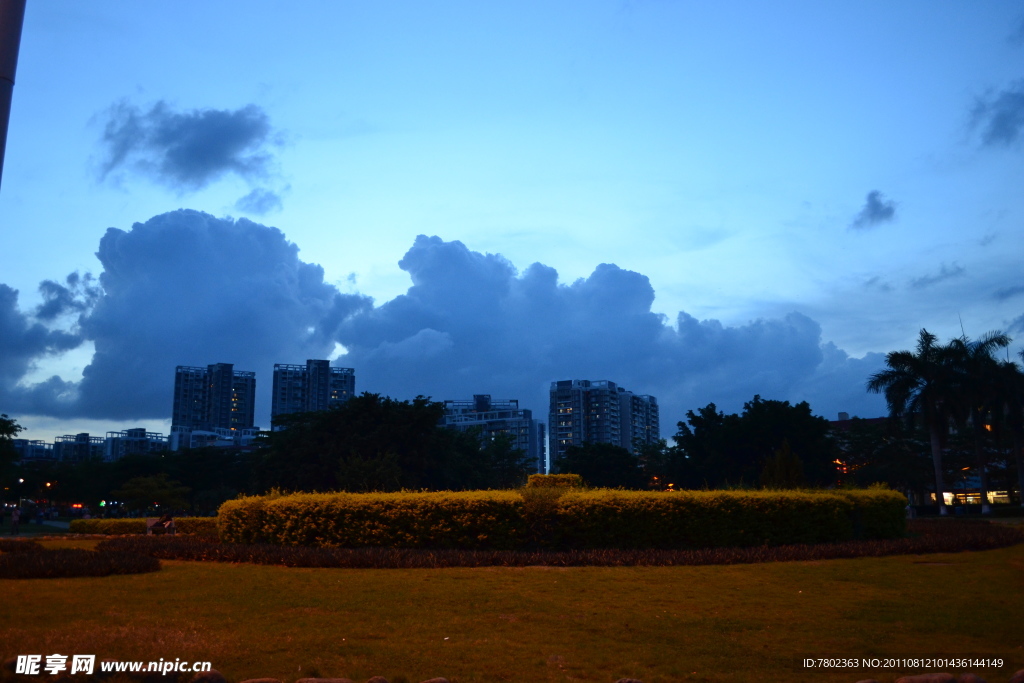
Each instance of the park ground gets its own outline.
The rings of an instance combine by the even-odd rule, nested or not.
[[[771,679],[851,683],[872,676],[885,683],[914,669],[807,670],[800,665],[804,658],[831,657],[869,658],[972,655],[1003,658],[1005,667],[973,669],[992,683],[1024,667],[1024,544],[991,551],[725,566],[642,567],[383,569],[311,569],[164,560],[162,570],[152,574],[68,579],[0,580],[0,657],[22,654],[97,654],[97,659],[209,661],[231,680],[271,676],[288,682],[304,676],[346,676],[358,681],[377,675],[413,682],[441,675],[457,683],[496,681],[589,681],[609,683],[626,676],[652,683],[675,681],[733,682]],[[46,545],[87,547],[96,541],[54,541]]]

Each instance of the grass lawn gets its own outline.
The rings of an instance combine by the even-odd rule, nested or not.
[[[289,681],[309,675],[347,676],[358,682],[376,674],[417,682],[438,675],[459,683],[494,681],[590,681],[609,683],[626,676],[656,682],[785,680],[853,683],[872,676],[885,683],[917,670],[803,670],[798,662],[805,657],[999,656],[1008,661],[1004,669],[974,669],[989,682],[1004,681],[1024,664],[1024,545],[982,552],[746,565],[681,567],[386,569],[302,569],[255,565],[164,561],[161,572],[140,575],[48,580],[0,580],[0,660],[19,654],[96,654],[98,659],[210,661],[231,680],[270,676]],[[53,541],[62,547],[95,545],[95,541]]]

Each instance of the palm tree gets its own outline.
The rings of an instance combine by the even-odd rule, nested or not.
[[[994,424],[996,429],[1004,434],[1008,433],[1017,469],[1018,479],[1018,492],[1020,496],[1020,504],[1024,508],[1024,461],[1022,461],[1022,444],[1024,444],[1024,373],[1015,362],[1007,360],[999,363],[998,369],[999,381],[997,385],[997,399]],[[1024,361],[1024,350],[1019,354]]]
[[[949,346],[938,345],[936,336],[922,329],[918,340],[916,353],[909,351],[893,351],[886,355],[887,369],[871,375],[866,386],[869,392],[884,393],[891,417],[913,419],[920,416],[929,434],[936,488],[936,501],[942,515],[949,514],[944,501],[942,450],[947,436],[951,409],[955,403],[956,378]]]
[[[991,429],[992,416],[1003,406],[998,406],[1000,390],[1000,366],[992,354],[995,349],[1007,347],[1011,340],[1006,334],[990,332],[977,341],[971,341],[965,336],[951,340],[947,348],[950,354],[949,360],[955,372],[956,387],[953,416],[959,428],[967,429],[969,425],[973,436],[976,464],[979,474],[979,485],[983,515],[991,512],[988,497],[988,458],[984,445],[987,429]]]

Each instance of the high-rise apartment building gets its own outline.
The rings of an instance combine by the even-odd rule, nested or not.
[[[526,453],[531,463],[532,470],[539,473],[546,473],[546,463],[544,453],[544,425],[532,418],[532,411],[528,409],[520,409],[518,400],[492,400],[491,395],[474,395],[473,400],[445,400],[444,408],[443,426],[464,431],[475,429],[479,430],[481,440],[488,440],[498,434],[504,434],[510,437],[513,447]]]
[[[252,429],[254,425],[255,391],[255,373],[248,371],[234,371],[233,363],[218,363],[205,367],[176,366],[175,385],[172,415],[172,427],[201,430],[224,429]]]
[[[587,443],[612,443],[634,452],[636,445],[657,442],[660,438],[658,406],[655,396],[636,395],[613,382],[605,380],[563,380],[550,383],[549,431],[549,453],[552,462],[561,457],[569,446]]]
[[[271,422],[278,416],[290,413],[320,411],[341,404],[353,396],[355,392],[355,377],[353,368],[331,367],[329,360],[319,360],[309,359],[305,365],[274,364]]]

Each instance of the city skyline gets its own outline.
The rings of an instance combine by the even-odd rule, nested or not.
[[[278,359],[326,358],[361,372],[360,389],[397,398],[467,396],[481,389],[543,407],[548,383],[559,377],[609,377],[658,396],[665,431],[708,402],[734,412],[753,397],[809,403],[817,415],[882,416],[885,401],[864,388],[889,351],[912,348],[921,327],[945,339],[1000,329],[1017,338],[1008,354],[1013,359],[1024,336],[1024,285],[1016,255],[1024,248],[1024,198],[1017,187],[1024,168],[1024,12],[1013,2],[974,6],[871,2],[848,6],[619,2],[471,6],[446,1],[433,6],[255,2],[243,16],[229,6],[185,1],[172,6],[54,1],[27,7],[0,202],[0,410],[17,419],[31,439],[141,427],[168,434],[165,403],[172,367],[226,359],[264,375]],[[256,424],[269,425],[270,381],[258,387]]]

